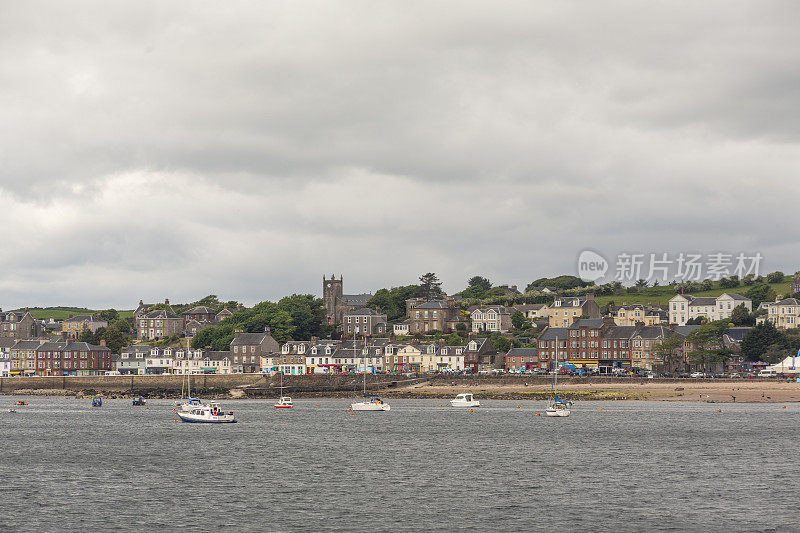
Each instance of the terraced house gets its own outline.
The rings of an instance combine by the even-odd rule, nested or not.
[[[418,332],[439,331],[449,331],[455,328],[459,322],[464,322],[460,315],[460,310],[453,298],[449,297],[442,300],[434,300],[426,301],[421,298],[414,298],[406,301],[406,309],[407,315],[410,321],[408,334],[413,334]]]
[[[80,315],[72,316],[62,321],[62,333],[66,339],[77,339],[85,331],[96,332],[99,328],[108,328],[108,322],[93,315]]]
[[[104,341],[98,346],[83,342],[73,342],[64,343],[48,342],[42,343],[36,350],[36,375],[45,376],[72,375],[100,375],[113,369],[113,359],[110,350],[104,345]]]
[[[136,325],[138,338],[146,340],[156,340],[181,335],[184,331],[184,319],[176,314],[169,305],[168,298],[165,302],[166,308],[153,310],[140,315],[135,321]]]
[[[18,340],[9,350],[11,367],[10,372],[11,375],[32,376],[36,374],[36,350],[39,346],[48,341],[44,340]]]
[[[512,308],[501,306],[490,306],[486,307],[479,307],[473,310],[470,315],[473,332],[500,332],[504,333],[510,330],[512,326],[511,321]]]
[[[576,320],[580,318],[600,318],[600,308],[594,299],[594,295],[590,293],[585,295],[573,297],[565,297],[557,296],[548,308],[548,325],[551,327],[568,327]]]
[[[266,327],[264,333],[245,333],[238,329],[234,338],[230,345],[230,355],[232,359],[232,373],[258,373],[261,367],[261,357],[271,354],[278,354],[280,351],[280,346],[270,334],[270,328]]]
[[[42,329],[38,321],[32,316],[28,310],[20,310],[3,312],[0,308],[0,335],[17,339],[29,339],[34,338],[42,333]]]
[[[343,315],[342,332],[349,334],[356,334],[368,336],[386,333],[388,328],[387,321],[387,315],[368,308],[363,308],[348,312]]]

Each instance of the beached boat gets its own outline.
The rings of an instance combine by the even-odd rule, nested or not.
[[[194,408],[188,412],[177,412],[178,416],[183,422],[194,423],[236,423],[233,411],[223,412],[217,402],[210,402]]]
[[[135,406],[142,406],[146,405],[146,400],[141,396],[135,396],[132,401],[132,405]]]
[[[291,397],[285,396],[283,395],[285,387],[283,385],[283,372],[281,372],[281,383],[280,387],[281,391],[281,396],[276,404],[274,404],[274,408],[283,409],[293,408],[293,402]]]
[[[449,401],[452,407],[466,407],[464,408],[479,407],[481,403],[473,398],[473,394],[469,393],[463,393],[457,395],[455,399]]]
[[[572,402],[566,402],[560,399],[557,395],[557,377],[559,369],[558,366],[558,340],[556,336],[556,347],[555,370],[553,374],[553,382],[551,400],[551,405],[546,410],[546,416],[551,417],[567,417],[571,414],[569,408],[572,404]]]
[[[384,402],[380,398],[374,397],[367,397],[366,390],[366,368],[363,374],[364,378],[363,383],[363,394],[364,400],[360,402],[355,402],[351,404],[351,410],[356,411],[390,411],[390,405]]]

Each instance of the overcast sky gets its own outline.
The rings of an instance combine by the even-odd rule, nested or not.
[[[800,9],[798,2],[569,2],[366,1],[310,2],[238,2],[7,2],[0,20],[0,210],[2,221],[0,307],[62,305],[131,308],[140,300],[190,301],[211,293],[250,304],[297,292],[321,293],[322,274],[343,274],[347,294],[414,282],[423,272],[437,272],[450,292],[459,291],[473,274],[520,286],[546,274],[575,273],[578,253],[588,247],[611,259],[620,250],[650,252],[762,252],[764,270],[795,271],[800,263],[796,217],[800,188]]]

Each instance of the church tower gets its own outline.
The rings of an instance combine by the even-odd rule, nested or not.
[[[343,295],[343,277],[341,274],[338,281],[333,274],[329,280],[323,274],[323,299],[326,310],[326,318],[328,324],[334,324],[336,320],[336,309]]]

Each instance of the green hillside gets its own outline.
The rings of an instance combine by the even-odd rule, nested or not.
[[[659,305],[667,305],[670,299],[676,295],[675,288],[670,286],[662,286],[658,287],[651,287],[640,289],[635,293],[625,293],[621,294],[596,296],[597,305],[604,306],[611,302],[617,305],[648,304]],[[732,288],[720,288],[716,282],[715,288],[705,291],[694,291],[690,293],[694,296],[704,297],[718,296],[726,292],[731,293],[744,294],[750,287],[742,285]],[[777,295],[789,296],[791,277],[786,277],[782,283],[768,284]]]
[[[56,320],[62,320],[67,318],[71,315],[88,314],[96,314],[100,312],[100,310],[92,310],[83,308],[71,307],[49,307],[45,308],[30,308],[29,310],[32,316],[37,319],[48,319],[52,318]],[[129,318],[133,316],[133,310],[123,310],[118,311],[120,318]]]

